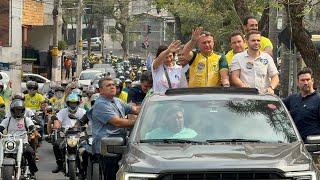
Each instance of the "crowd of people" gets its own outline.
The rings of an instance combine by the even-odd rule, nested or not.
[[[179,40],[174,41],[168,46],[163,45],[159,46],[156,55],[151,64],[150,70],[131,68],[135,75],[126,73],[126,77],[119,76],[113,79],[108,75],[100,79],[97,86],[90,86],[84,91],[78,86],[76,81],[69,84],[62,84],[52,87],[53,94],[46,97],[38,92],[38,84],[32,80],[27,83],[28,94],[17,93],[11,96],[10,113],[5,113],[5,99],[9,99],[8,91],[0,82],[0,116],[3,120],[0,125],[0,131],[27,131],[35,127],[31,119],[36,111],[44,111],[43,118],[48,120],[47,133],[42,129],[40,134],[51,133],[52,129],[68,129],[80,125],[88,124],[93,138],[93,153],[99,157],[107,179],[115,179],[119,161],[122,156],[110,157],[99,156],[101,152],[100,146],[102,137],[118,136],[127,137],[127,129],[133,127],[140,110],[142,102],[147,95],[156,94],[163,95],[167,89],[202,87],[223,87],[227,88],[231,86],[245,88],[255,88],[261,93],[273,94],[279,83],[279,74],[272,56],[273,43],[267,38],[262,36],[258,29],[258,21],[252,17],[246,17],[243,23],[244,35],[239,31],[232,32],[229,39],[231,50],[226,54],[214,52],[214,35],[200,27],[194,29],[190,40],[183,46]],[[283,99],[285,104],[295,122],[304,141],[308,135],[320,134],[320,99],[318,94],[313,88],[313,73],[308,67],[298,73],[297,79],[300,92]],[[65,139],[61,139],[53,144],[53,149],[58,167],[51,172],[56,173],[63,171]],[[37,170],[36,163],[35,148],[27,147],[25,151],[29,164],[31,173],[34,174]],[[70,60],[66,60],[65,65],[70,70],[72,64]],[[70,118],[70,114],[74,114],[78,122]],[[147,137],[153,137],[154,133],[148,133]],[[173,60],[176,55],[179,61]],[[70,72],[65,74],[67,79]],[[131,81],[133,77],[136,82]]]

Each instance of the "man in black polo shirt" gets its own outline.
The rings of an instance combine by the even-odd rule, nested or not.
[[[147,93],[152,87],[153,83],[152,74],[150,71],[145,71],[147,72],[143,72],[140,79],[140,85],[130,88],[128,92],[128,98],[127,102],[130,103],[131,103],[134,105],[140,105],[142,102]]]
[[[297,127],[300,134],[304,141],[306,141],[307,136],[312,135],[320,135],[320,97],[313,87],[314,82],[312,69],[308,68],[305,68],[298,72],[297,83],[300,90],[300,93],[295,94],[291,95],[284,100],[284,102],[292,117]]]

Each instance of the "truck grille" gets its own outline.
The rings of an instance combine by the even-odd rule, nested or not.
[[[201,173],[179,173],[165,174],[159,177],[158,180],[251,180],[255,179],[259,180],[266,179],[289,179],[291,178],[284,177],[281,173],[275,172],[205,172]]]

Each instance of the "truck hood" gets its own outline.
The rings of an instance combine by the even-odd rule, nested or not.
[[[312,158],[306,150],[301,142],[296,142],[294,143],[276,143],[272,144],[266,143],[249,143],[225,144],[227,143],[201,145],[193,144],[158,144],[142,143],[132,144],[129,146],[130,152],[125,158],[125,160],[130,172],[159,173],[167,171],[182,171],[180,170],[197,171],[205,170],[207,171],[221,169],[244,169],[248,168],[261,169],[278,169],[285,172],[311,170]]]

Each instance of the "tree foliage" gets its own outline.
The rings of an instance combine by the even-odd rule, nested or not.
[[[181,23],[176,25],[177,27],[181,26],[181,29],[178,28],[177,36],[177,38],[185,42],[189,39],[192,29],[198,26],[202,26],[205,30],[213,33],[215,37],[216,43],[216,47],[221,50],[228,48],[228,37],[231,32],[235,30],[241,30],[242,18],[248,15],[261,16],[262,13],[265,7],[268,3],[262,0],[256,0],[252,2],[248,3],[248,1],[240,0],[227,0],[223,1],[205,0],[155,0],[155,4],[157,8],[164,9],[172,13],[176,20],[178,17]],[[249,10],[243,10],[238,8],[244,7]],[[250,12],[255,12],[253,14]]]

